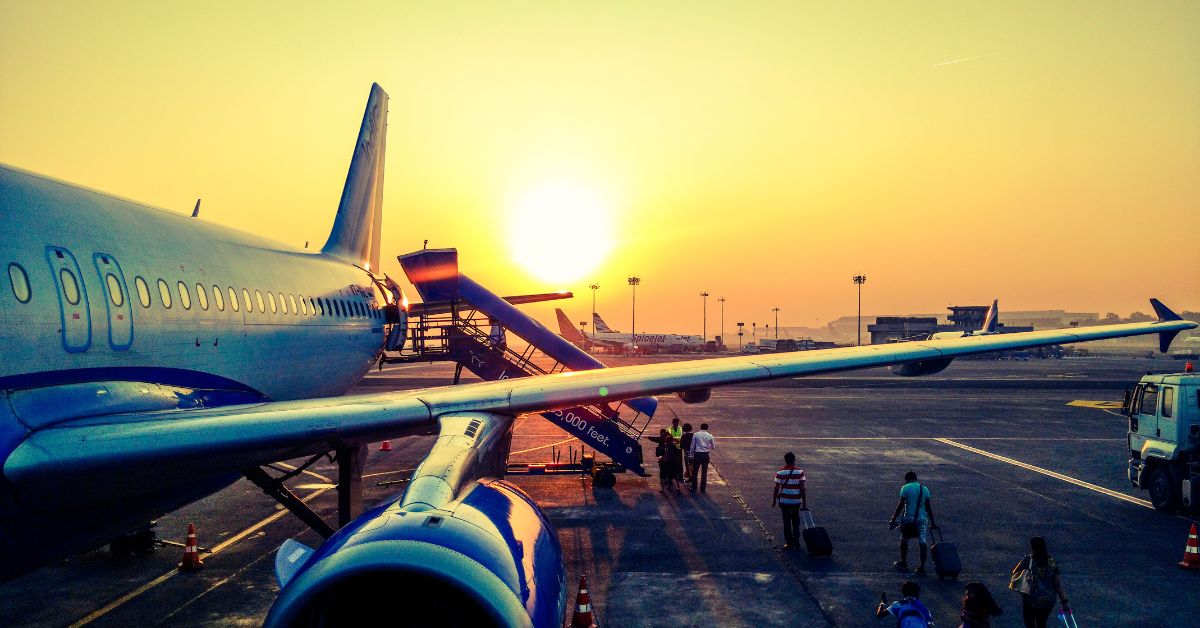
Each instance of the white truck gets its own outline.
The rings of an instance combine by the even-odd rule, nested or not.
[[[1123,412],[1128,418],[1128,442],[1130,453],[1128,478],[1135,487],[1148,490],[1150,500],[1156,509],[1168,512],[1183,508],[1200,510],[1200,373],[1193,373],[1190,362],[1183,373],[1144,375],[1136,386],[1126,391]]]

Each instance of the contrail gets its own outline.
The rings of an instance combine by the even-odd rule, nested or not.
[[[931,67],[937,67],[952,64],[973,60],[980,58],[977,56],[971,56],[973,57],[962,58],[944,62],[932,65]]]

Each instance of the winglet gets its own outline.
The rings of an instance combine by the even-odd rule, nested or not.
[[[985,319],[981,328],[980,331],[984,333],[994,333],[997,331],[998,319],[998,299],[995,299],[986,314]]]
[[[555,310],[560,329],[560,333],[566,340],[577,343],[586,341],[586,339],[579,330],[574,327],[561,308],[556,308]]]
[[[1150,302],[1156,313],[1160,322],[1177,321],[1183,318],[1173,311],[1156,298],[1151,298]],[[1164,331],[1159,333],[1159,338],[1160,352],[1166,354],[1172,341],[1180,330],[1176,330]]]

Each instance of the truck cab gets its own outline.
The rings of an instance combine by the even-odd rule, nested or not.
[[[1173,512],[1179,508],[1200,509],[1200,393],[1200,374],[1192,372],[1189,363],[1186,372],[1174,374],[1148,374],[1124,395],[1123,413],[1128,419],[1128,442],[1130,453],[1128,478],[1135,487],[1147,490],[1153,506],[1160,511]]]

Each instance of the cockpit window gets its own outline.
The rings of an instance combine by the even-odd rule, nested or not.
[[[27,275],[23,267],[14,262],[9,264],[8,271],[12,290],[15,298],[22,303],[28,303],[31,297],[31,290]]]

